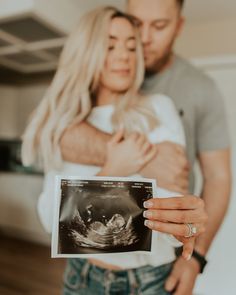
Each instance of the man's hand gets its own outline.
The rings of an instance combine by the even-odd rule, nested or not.
[[[205,231],[206,224],[207,220],[207,215],[204,206],[203,200],[197,197],[190,195],[186,195],[182,197],[156,198],[150,199],[144,203],[144,207],[149,209],[144,212],[144,217],[149,219],[145,221],[145,225],[149,227],[150,229],[165,233],[174,235],[177,239],[183,243],[183,251],[182,255],[186,260],[190,259],[193,251],[195,242],[195,238]],[[189,233],[189,229],[186,223],[191,223],[195,227],[197,231],[190,238],[186,238]]]
[[[188,192],[189,172],[189,164],[187,160],[185,150],[182,146],[167,141],[156,145],[157,153],[155,157],[141,170],[141,175],[148,178],[153,178],[157,179],[158,186],[165,188],[171,191],[179,192],[184,194]]]
[[[188,261],[184,260],[181,256],[179,257],[178,257],[174,265],[171,273],[167,280],[165,285],[165,289],[169,292],[173,292],[173,295],[191,295],[196,281],[197,275],[199,274],[200,268],[200,267],[197,261],[193,258],[190,258],[192,259]]]

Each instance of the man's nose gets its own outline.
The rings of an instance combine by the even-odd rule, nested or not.
[[[151,30],[149,25],[145,24],[144,24],[141,29],[141,40],[143,45],[145,45],[151,42]]]

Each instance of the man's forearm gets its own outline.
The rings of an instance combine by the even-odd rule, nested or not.
[[[205,208],[208,214],[208,220],[206,228],[206,231],[197,238],[195,248],[198,252],[204,255],[206,254],[219,228],[222,223],[227,210],[229,204],[231,183],[229,177],[224,179],[214,179],[210,180],[210,179],[205,182],[203,190],[202,197],[205,202]]]
[[[70,162],[84,164],[100,166],[104,165],[106,153],[106,145],[111,136],[109,134],[102,132],[89,124],[83,121],[82,123],[68,127],[65,131],[61,139],[60,144],[62,156],[63,160]]]

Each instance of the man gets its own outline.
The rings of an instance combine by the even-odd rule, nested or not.
[[[203,266],[202,262],[219,227],[226,212],[229,200],[231,179],[230,172],[230,161],[229,142],[223,109],[222,100],[213,82],[206,76],[182,59],[173,54],[173,46],[176,38],[182,29],[184,21],[181,12],[184,0],[129,0],[127,4],[128,11],[134,18],[140,30],[143,45],[146,70],[146,78],[142,90],[147,93],[163,93],[172,98],[182,118],[187,140],[187,160],[184,152],[179,146],[166,142],[158,145],[158,151],[155,159],[140,171],[143,176],[150,177],[156,176],[159,185],[171,190],[185,193],[189,190],[193,193],[194,183],[192,167],[197,156],[203,175],[203,183],[202,198],[204,199],[209,218],[206,232],[196,239],[195,254],[188,262],[180,256],[175,262],[172,273],[165,283],[166,290],[177,295],[191,295],[198,274]],[[64,133],[61,142],[62,157],[66,160],[72,162],[100,165],[104,164],[106,143],[110,139],[110,135],[102,133],[84,122],[78,126],[73,126]]]

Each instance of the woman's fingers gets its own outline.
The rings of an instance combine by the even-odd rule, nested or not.
[[[185,260],[189,261],[191,257],[194,249],[195,241],[196,238],[194,237],[190,237],[192,238],[188,238],[180,239],[182,238],[178,239],[183,243],[183,247],[182,256]]]
[[[207,221],[207,215],[203,209],[192,210],[161,210],[155,209],[157,210],[148,210],[143,213],[144,217],[149,219],[150,220],[155,220],[163,222],[184,223],[196,223],[203,222],[203,223]]]
[[[156,154],[156,150],[155,146],[152,146],[152,147],[145,155],[141,157],[140,162],[140,166],[142,167],[148,163]]]
[[[149,220],[145,220],[145,225],[149,228],[156,231],[174,235],[174,236],[178,236],[184,238],[189,235],[189,228],[187,224],[181,224],[169,223],[157,221]],[[196,233],[193,234],[193,236],[197,236],[205,231],[205,229],[202,225],[202,224],[197,223],[192,225],[194,226],[192,227],[196,228]]]
[[[112,136],[112,137],[109,142],[109,144],[114,144],[118,143],[123,139],[124,135],[124,130],[123,128],[119,130]]]
[[[142,134],[139,134],[136,140],[137,147],[138,145],[140,149],[142,149],[143,145],[148,142],[148,140],[146,136]]]
[[[144,207],[148,209],[152,209],[173,210],[193,210],[201,208],[204,208],[204,203],[202,199],[198,197],[191,195],[186,195],[184,196],[164,198],[154,198],[147,200],[149,201],[144,202]]]
[[[149,142],[148,141],[144,142],[144,143],[140,149],[142,155],[144,155],[148,153],[153,147],[153,145]]]

